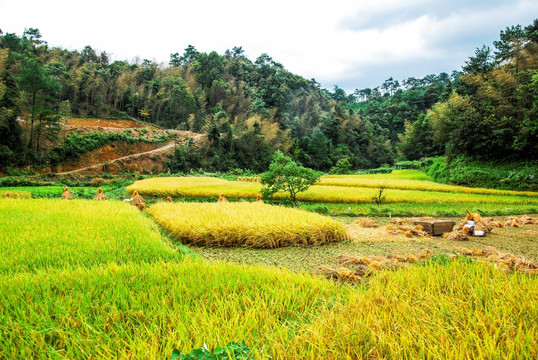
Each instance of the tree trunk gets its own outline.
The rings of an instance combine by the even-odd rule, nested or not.
[[[35,105],[37,92],[34,92],[32,96],[32,104],[31,117],[30,132],[30,136],[28,146],[31,150],[33,139],[33,135],[34,121]]]

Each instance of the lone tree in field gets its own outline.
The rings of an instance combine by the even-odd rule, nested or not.
[[[282,152],[278,151],[273,156],[268,171],[261,176],[261,181],[262,187],[261,192],[265,198],[269,197],[278,192],[285,192],[289,193],[289,199],[295,204],[297,203],[296,196],[299,192],[306,191],[309,187],[317,182],[321,178],[322,173],[299,165],[289,157],[285,156]]]

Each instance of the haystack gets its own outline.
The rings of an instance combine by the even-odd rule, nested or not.
[[[492,230],[492,226],[487,223],[481,216],[479,213],[472,213],[472,214],[468,212],[465,219],[458,225],[453,229],[456,231],[463,231],[464,228],[468,221],[474,221],[475,225],[474,231],[483,231],[485,236],[486,235]]]
[[[65,186],[64,189],[62,196],[62,200],[72,200],[74,198],[72,194],[68,188],[69,187]]]
[[[130,201],[130,202],[132,205],[145,204],[145,202],[144,198],[140,196],[136,190],[133,193],[132,197]]]
[[[228,201],[225,196],[224,194],[220,194],[219,198],[217,202],[220,203],[228,203]]]
[[[262,200],[262,196],[259,194],[257,194],[256,197],[256,202],[259,203],[263,204],[265,202]]]
[[[352,223],[356,224],[361,227],[370,228],[375,228],[379,227],[379,223],[376,221],[372,220],[368,218],[360,218],[356,220]]]
[[[10,193],[8,192],[6,192],[5,196],[7,199],[11,198]]]
[[[173,203],[173,201],[171,197],[169,196],[167,196],[167,200],[169,203]]]
[[[107,200],[107,196],[103,193],[103,191],[101,187],[99,187],[97,193],[97,194],[94,198],[94,200]]]

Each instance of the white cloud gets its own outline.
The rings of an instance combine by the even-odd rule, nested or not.
[[[536,1],[483,0],[471,2],[462,0],[443,1],[409,0],[404,2],[397,0],[369,1],[337,0],[330,3],[323,1],[291,1],[277,0],[269,2],[241,0],[234,1],[208,0],[203,2],[185,1],[108,1],[98,0],[90,2],[59,1],[12,1],[0,0],[0,23],[3,31],[21,34],[25,27],[39,28],[44,38],[52,46],[80,49],[87,45],[113,54],[115,59],[149,58],[167,64],[170,53],[181,52],[190,44],[205,52],[215,50],[220,53],[235,46],[242,46],[248,57],[253,60],[262,53],[267,53],[291,71],[307,78],[315,78],[328,88],[337,84],[349,91],[358,88],[377,85],[390,76],[400,79],[411,76],[423,76],[427,74],[414,72],[436,72],[456,70],[474,53],[474,49],[497,38],[500,30],[509,25],[530,23],[538,10]]]

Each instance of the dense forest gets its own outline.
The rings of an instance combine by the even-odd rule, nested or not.
[[[412,160],[441,155],[452,157],[464,156],[480,160],[496,161],[537,160],[538,149],[538,19],[528,26],[513,26],[501,31],[493,49],[482,45],[459,71],[397,81],[391,77],[378,87],[361,89],[349,94],[337,86],[331,91],[324,89],[316,82],[291,73],[265,53],[253,61],[246,57],[242,47],[234,47],[223,54],[199,52],[194,46],[189,46],[181,53],[171,53],[169,64],[163,65],[146,59],[135,61],[110,61],[107,53],[87,46],[80,51],[49,47],[37,29],[29,28],[21,35],[0,32],[0,168],[25,165],[44,166],[52,160],[41,144],[45,141],[61,141],[56,137],[67,115],[115,118],[135,118],[167,128],[206,133],[208,141],[202,147],[187,143],[179,147],[169,162],[170,169],[176,172],[196,168],[222,171],[236,168],[265,171],[275,150],[286,152],[305,166],[319,170],[373,168],[394,163],[399,160]],[[21,116],[28,125],[24,134],[18,120]]]

